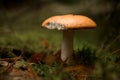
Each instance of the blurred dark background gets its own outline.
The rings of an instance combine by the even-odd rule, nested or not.
[[[88,40],[88,43],[98,45],[102,48],[105,48],[106,45],[111,43],[114,42],[114,44],[117,44],[113,47],[120,47],[118,44],[120,43],[119,37],[120,31],[120,24],[119,26],[120,20],[120,1],[118,0],[90,0],[92,1],[86,0],[1,0],[0,3],[0,34],[19,31],[38,30],[41,25],[42,22],[47,18],[51,16],[65,14],[76,14],[85,15],[89,17],[94,20],[97,24],[97,28],[94,30],[82,30],[76,31],[78,37],[75,38],[79,38],[76,40]]]

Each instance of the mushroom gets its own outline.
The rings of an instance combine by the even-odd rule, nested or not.
[[[73,51],[73,38],[74,30],[86,28],[85,29],[95,28],[96,27],[96,23],[91,19],[87,17],[82,15],[78,15],[68,14],[69,15],[64,15],[54,16],[47,19],[42,23],[42,27],[45,27],[49,29],[53,29],[62,30],[63,32],[63,37],[61,49],[61,59],[62,61],[66,61],[66,63],[69,63],[72,57]]]

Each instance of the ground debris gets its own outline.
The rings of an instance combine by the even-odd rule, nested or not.
[[[33,76],[35,75],[33,74],[27,70],[23,70],[15,68],[14,68],[9,72],[5,72],[1,74],[0,73],[0,77],[1,79],[0,80],[40,80],[41,79],[35,79],[36,77],[37,76]],[[37,77],[37,78],[38,78],[39,77]]]
[[[28,63],[21,58],[22,59],[17,58],[16,59],[15,58],[13,62],[3,61],[4,60],[1,61],[0,62],[0,66],[1,64],[0,69],[0,80],[41,80],[34,71],[29,63]],[[5,60],[7,59],[3,59]]]
[[[70,65],[64,64],[66,63],[62,61],[60,55],[61,57],[61,49],[54,51],[55,50],[50,50],[46,49],[45,51],[38,52],[30,51],[14,48],[10,49],[6,48],[1,48],[0,51],[0,53],[2,53],[0,60],[0,80],[57,80],[88,80],[89,76],[94,69],[93,67],[87,65],[87,66],[81,64],[75,63],[73,64],[75,65]],[[10,53],[12,53],[8,55],[8,57],[7,58],[5,54],[3,57],[4,51],[6,54]],[[11,54],[15,54],[15,56],[10,56]],[[43,41],[44,43],[44,40]]]
[[[88,80],[89,75],[93,72],[94,68],[90,67],[88,67],[81,65],[77,65],[73,66],[70,66],[64,67],[62,71],[65,72],[69,73],[73,73],[75,75],[73,75],[76,79],[77,80]]]

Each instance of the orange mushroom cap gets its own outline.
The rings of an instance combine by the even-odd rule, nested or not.
[[[54,16],[47,19],[42,23],[42,26],[45,27],[49,28],[49,25],[52,24],[54,24],[52,25],[56,27],[52,29],[56,29],[57,27],[57,30],[59,26],[55,26],[55,24],[56,24],[60,25],[66,29],[75,29],[90,28],[95,28],[96,27],[96,23],[91,19],[88,17],[81,15],[76,15],[68,14],[68,15]]]

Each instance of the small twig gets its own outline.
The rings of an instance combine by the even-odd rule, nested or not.
[[[9,61],[7,62],[15,61],[17,58],[17,60],[22,58],[20,57],[16,57],[12,58],[8,58],[0,59],[0,61]]]
[[[22,58],[23,53],[24,54],[23,50],[21,54],[19,57],[15,58],[14,57],[14,62],[9,66],[8,67],[4,72],[7,72],[11,71],[11,70],[13,66],[18,60]]]
[[[34,77],[34,80],[40,80],[40,76],[39,78],[36,72],[35,74],[35,72],[32,68],[32,66],[28,64],[29,65],[28,70],[28,71],[32,73]]]
[[[118,49],[114,51],[111,53],[114,54],[120,51],[120,49]]]
[[[118,39],[120,38],[120,35],[118,35],[111,43],[106,46],[105,50],[109,49],[114,42]]]

